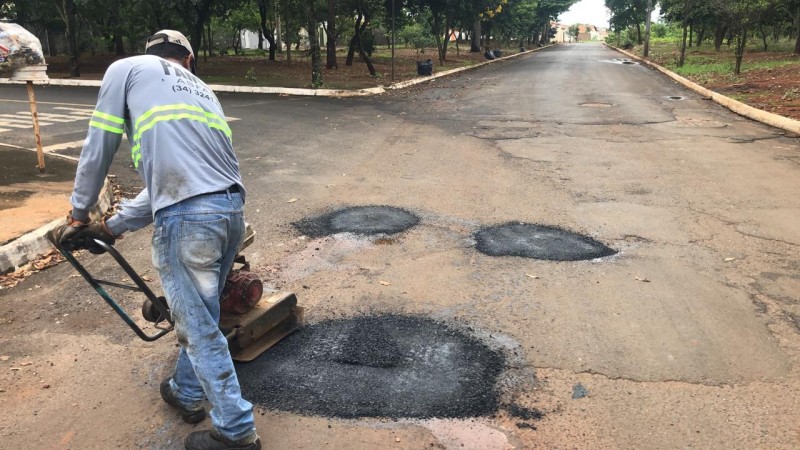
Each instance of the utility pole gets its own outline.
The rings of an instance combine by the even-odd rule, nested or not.
[[[646,16],[645,25],[645,38],[643,56],[647,57],[649,56],[650,36],[651,21],[652,9],[652,0],[647,0]]]

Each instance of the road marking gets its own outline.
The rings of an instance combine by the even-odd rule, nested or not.
[[[72,111],[76,114],[78,114],[88,116],[92,116],[95,110],[91,109],[80,108],[64,107],[54,107],[53,109],[59,110],[63,110]]]
[[[82,148],[85,140],[80,140],[76,141],[50,145],[43,148],[43,152],[48,153],[57,152],[55,151],[65,150],[73,148]]]
[[[76,106],[80,106],[92,108],[96,105],[90,104],[64,103],[65,102],[47,102],[37,101],[36,104],[39,105],[59,105]],[[0,102],[17,103],[23,103],[27,104],[30,103],[26,100],[20,100],[0,99]]]
[[[40,126],[48,126],[54,123],[68,123],[85,120],[93,115],[93,110],[91,109],[68,107],[55,107],[54,109],[69,111],[69,114],[62,114],[45,112],[38,114]],[[31,114],[28,110],[13,113],[0,114],[0,133],[11,131],[11,129],[28,129],[33,128]]]

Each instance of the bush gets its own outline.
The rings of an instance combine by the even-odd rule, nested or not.
[[[658,38],[663,38],[667,36],[669,30],[668,29],[667,25],[660,23],[656,23],[651,25],[652,29],[653,30],[651,30],[654,36]]]
[[[427,47],[433,47],[435,43],[432,37],[424,30],[420,24],[412,24],[406,26],[398,32],[398,38],[407,46],[411,46],[418,51]]]

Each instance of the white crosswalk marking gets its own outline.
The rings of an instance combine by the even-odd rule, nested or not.
[[[67,123],[86,120],[93,115],[93,109],[66,107],[55,107],[54,109],[67,112],[63,114],[44,112],[38,113],[40,127],[49,126],[55,123]],[[33,127],[31,115],[30,111],[19,111],[21,112],[0,114],[0,133],[11,131],[14,129],[30,129]]]

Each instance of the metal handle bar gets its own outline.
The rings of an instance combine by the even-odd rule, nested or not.
[[[111,255],[119,265],[136,285],[135,287],[98,279],[92,276],[84,266],[78,262],[71,252],[54,243],[56,247],[65,258],[83,277],[132,330],[143,340],[148,342],[157,340],[169,332],[175,327],[168,308],[161,298],[157,297],[139,275],[113,246],[95,238],[94,243]],[[141,292],[149,299],[168,322],[169,326],[152,335],[147,335],[126,312],[108,293],[103,287],[103,284]]]

